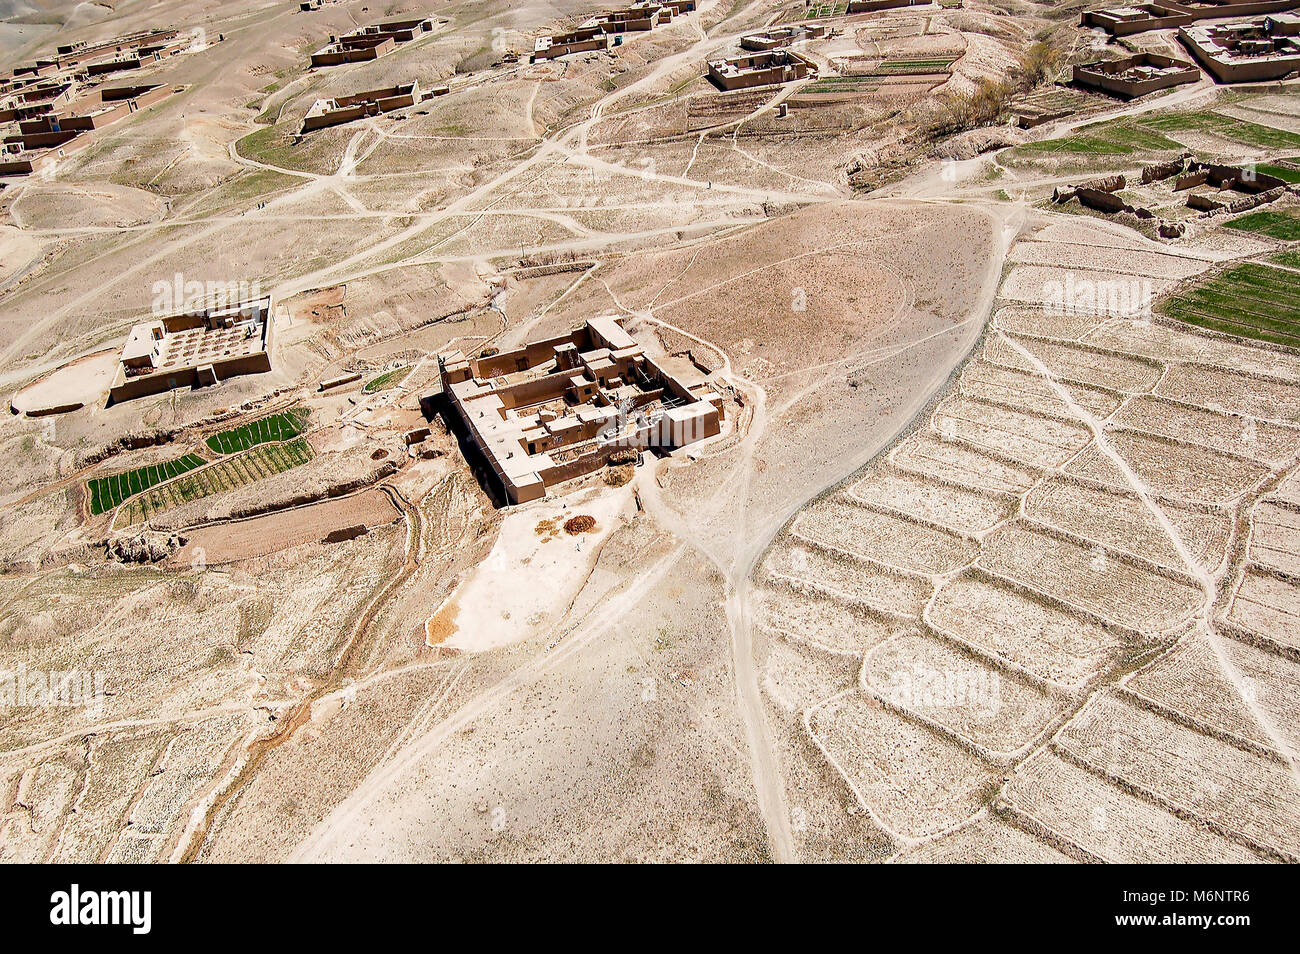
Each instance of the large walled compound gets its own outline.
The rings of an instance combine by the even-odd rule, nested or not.
[[[1192,63],[1149,52],[1144,52],[1117,59],[1073,66],[1072,80],[1075,84],[1099,90],[1125,98],[1134,98],[1174,86],[1199,80],[1201,73]]]
[[[1202,0],[1180,3],[1173,0],[1161,0],[1086,11],[1081,16],[1082,25],[1101,28],[1115,36],[1124,36],[1155,30],[1185,27],[1203,20],[1257,16],[1282,12],[1300,8],[1300,0]]]
[[[1209,73],[1222,83],[1256,82],[1280,79],[1300,69],[1300,17],[1289,12],[1243,21],[1188,26],[1180,29],[1178,38]]]
[[[385,21],[365,26],[342,36],[331,35],[327,44],[313,53],[310,60],[312,67],[322,67],[374,60],[394,50],[397,46],[411,41],[433,30],[434,23],[432,18],[417,18]]]
[[[596,50],[605,50],[622,41],[620,35],[632,32],[646,32],[673,21],[674,17],[684,15],[696,9],[696,0],[669,0],[663,3],[652,0],[640,0],[626,9],[602,12],[581,23],[577,28],[566,32],[540,35],[536,40],[532,56],[533,60],[556,58],[574,53]]]
[[[544,497],[552,485],[598,470],[621,450],[649,448],[671,450],[719,434],[724,411],[721,397],[696,369],[668,369],[668,363],[652,360],[623,326],[621,317],[610,315],[592,319],[573,332],[488,357],[468,359],[458,350],[439,356],[443,394],[465,426],[469,439],[484,457],[510,504]]]
[[[708,62],[708,78],[724,91],[785,83],[803,79],[817,71],[816,64],[810,59],[788,48],[782,48]]]
[[[416,80],[408,83],[390,87],[368,90],[347,96],[317,100],[304,117],[300,133],[320,128],[337,125],[411,106],[437,95],[446,93],[449,89],[445,86],[423,91]]]
[[[273,300],[268,296],[229,304],[209,304],[135,325],[128,335],[110,391],[110,400],[114,402],[184,387],[204,387],[233,376],[271,371]]]

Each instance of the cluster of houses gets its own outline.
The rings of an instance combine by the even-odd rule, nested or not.
[[[1088,11],[1082,15],[1082,25],[1100,29],[1118,38],[1156,30],[1176,30],[1179,42],[1187,49],[1197,64],[1151,53],[1142,53],[1074,68],[1074,83],[1127,98],[1201,79],[1198,65],[1221,84],[1279,80],[1300,70],[1300,17],[1294,11],[1300,8],[1300,0],[1251,0],[1192,5],[1163,0]]]
[[[143,70],[172,56],[195,47],[198,36],[175,30],[151,30],[98,42],[78,42],[58,46],[55,55],[20,65],[0,78],[0,176],[28,175],[48,168],[71,153],[89,144],[93,131],[112,124],[175,93],[171,85],[142,81],[118,84],[113,74]]]
[[[311,54],[311,67],[324,67],[375,60],[403,45],[433,31],[434,23],[433,18],[422,18],[390,20],[367,25],[340,36],[331,35],[327,44]]]
[[[536,39],[533,55],[533,61],[555,58],[581,52],[607,49],[622,42],[623,35],[630,32],[647,32],[672,21],[674,17],[681,16],[696,9],[695,0],[669,0],[663,3],[652,0],[639,0],[627,9],[603,12],[587,20],[571,31],[555,34],[543,34]]]

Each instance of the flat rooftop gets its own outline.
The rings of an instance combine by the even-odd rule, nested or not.
[[[133,326],[124,345],[121,360],[126,377],[134,378],[157,374],[166,374],[195,367],[246,358],[266,350],[266,331],[271,311],[271,297],[267,297],[225,306],[211,307],[143,322]]]
[[[1187,26],[1180,31],[1180,35],[1193,50],[1209,59],[1228,66],[1264,62],[1288,62],[1300,57],[1300,17],[1292,14],[1277,14],[1249,20]]]
[[[511,502],[518,503],[545,495],[547,485],[602,467],[611,452],[627,447],[676,446],[718,433],[722,400],[703,380],[691,380],[650,359],[615,315],[596,317],[569,334],[526,345],[518,350],[472,360],[457,351],[439,357],[444,394],[465,423],[473,440],[499,478]]]

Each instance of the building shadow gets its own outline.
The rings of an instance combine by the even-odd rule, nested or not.
[[[433,424],[440,419],[446,429],[456,440],[459,451],[469,467],[475,479],[494,509],[503,509],[510,505],[503,484],[492,468],[486,457],[472,439],[465,423],[452,407],[444,392],[420,397],[420,410],[426,421]]]

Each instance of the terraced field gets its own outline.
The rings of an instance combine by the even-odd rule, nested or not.
[[[1272,150],[1293,150],[1300,147],[1300,136],[1281,130],[1231,117],[1212,111],[1196,111],[1130,117],[1120,120],[1109,120],[1082,126],[1071,136],[1031,143],[1019,148],[1025,153],[1077,153],[1107,155],[1121,155],[1180,150],[1186,145],[1179,135],[1196,134],[1212,136],[1225,142]]]
[[[1264,210],[1247,214],[1228,222],[1224,223],[1226,227],[1242,231],[1254,232],[1287,241],[1300,240],[1300,217],[1294,209],[1285,210]]]
[[[1300,779],[1287,767],[1300,739],[1300,475],[1300,356],[1143,315],[1037,307],[1020,291],[1068,269],[1132,282],[1211,270],[1212,260],[1136,238],[1109,249],[1088,224],[1064,223],[1055,215],[1012,252],[1003,292],[984,343],[921,425],[882,457],[795,517],[758,567],[763,609],[753,615],[789,687],[792,670],[820,671],[831,658],[857,666],[856,685],[805,683],[789,731],[803,735],[893,845],[898,860],[1261,861],[1300,860]],[[1199,285],[1191,303],[1300,299],[1300,275],[1249,262],[1227,268]]]
[[[818,2],[810,5],[803,19],[817,19],[831,17],[842,16],[846,14],[848,7],[848,2]]]
[[[155,485],[203,465],[206,461],[194,454],[188,454],[182,457],[159,464],[92,479],[87,482],[91,513],[97,515],[111,510],[132,495],[140,493]]]
[[[398,386],[409,374],[412,369],[411,365],[393,369],[376,376],[364,385],[363,389],[364,393],[374,393]]]
[[[882,61],[873,71],[874,75],[885,76],[919,75],[923,74],[944,73],[949,71],[954,61],[953,57],[923,57],[919,58],[894,58]]]
[[[1159,306],[1160,313],[1208,329],[1291,346],[1300,346],[1300,274],[1288,269],[1253,263],[1246,263],[1228,268],[1165,299]],[[1268,222],[1284,219],[1291,234],[1282,237],[1300,238],[1300,218],[1273,212],[1261,212],[1229,223],[1228,227],[1245,228],[1241,223],[1256,216],[1269,216]],[[1274,224],[1253,229],[1259,231],[1280,231],[1279,225]]]
[[[807,94],[830,93],[845,93],[868,92],[879,88],[881,81],[879,76],[868,74],[858,75],[830,76],[822,77],[803,87],[801,93]]]
[[[261,444],[157,487],[130,500],[119,512],[114,523],[116,529],[143,522],[152,514],[183,503],[226,491],[282,472],[309,461],[313,455],[307,439],[299,438],[285,443]]]
[[[1263,163],[1256,166],[1256,171],[1263,174],[1273,176],[1289,183],[1300,183],[1300,170],[1290,166],[1284,166],[1267,163]]]

